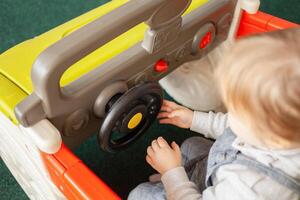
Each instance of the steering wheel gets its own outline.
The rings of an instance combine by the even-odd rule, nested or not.
[[[140,137],[150,126],[155,119],[161,107],[162,103],[163,96],[163,92],[159,84],[155,82],[150,82],[148,83],[143,83],[133,87],[123,94],[118,94],[113,97],[106,106],[106,116],[103,122],[98,135],[98,142],[101,148],[107,151],[112,152],[122,149],[130,144]]]

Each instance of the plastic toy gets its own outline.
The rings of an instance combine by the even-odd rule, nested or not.
[[[259,0],[151,0],[115,0],[33,39],[22,43],[0,55],[0,135],[0,148],[1,156],[29,197],[41,199],[120,199],[117,195],[79,160],[69,149],[78,146],[94,133],[98,131],[98,140],[101,148],[108,151],[117,151],[129,145],[144,133],[156,117],[162,103],[162,90],[157,82],[185,62],[201,58],[228,38],[231,42],[237,37],[296,26],[297,25],[258,11]],[[21,171],[17,166],[24,166]]]

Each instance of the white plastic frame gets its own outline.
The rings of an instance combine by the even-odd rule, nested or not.
[[[22,128],[12,123],[4,114],[0,112],[0,155],[6,165],[19,184],[25,192],[30,199],[37,199],[41,200],[58,199],[60,200],[65,198],[53,183],[43,162],[40,152],[39,148],[35,145],[32,139],[28,134],[28,129],[27,132]],[[42,135],[54,131],[43,125],[44,129],[34,128],[29,131],[33,134],[40,134]]]

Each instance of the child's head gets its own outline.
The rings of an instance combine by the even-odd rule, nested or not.
[[[273,148],[287,148],[300,147],[300,28],[295,28],[282,31],[273,32],[263,35],[255,36],[240,40],[230,50],[217,70],[217,77],[222,98],[228,110],[232,122],[231,127],[240,130],[235,130],[236,134],[249,141],[244,141],[254,144],[258,144]],[[244,130],[244,136],[239,133]]]

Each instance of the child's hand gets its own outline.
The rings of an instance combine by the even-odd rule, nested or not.
[[[153,140],[151,146],[148,147],[147,152],[146,161],[156,170],[162,175],[169,170],[181,166],[181,154],[179,146],[174,142],[173,141],[170,148],[169,144],[161,137],[160,136],[157,140]]]
[[[171,124],[177,126],[181,128],[190,128],[192,123],[193,117],[193,111],[185,107],[179,105],[173,102],[166,100],[164,100],[163,103],[161,110],[162,111],[158,114],[159,122],[162,124]]]

